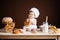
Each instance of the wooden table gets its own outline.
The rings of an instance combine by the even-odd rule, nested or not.
[[[53,39],[60,40],[60,33],[60,29],[58,29],[59,31],[59,33],[55,34],[52,34],[41,32],[34,33],[28,32],[18,34],[6,33],[0,32],[0,39]]]

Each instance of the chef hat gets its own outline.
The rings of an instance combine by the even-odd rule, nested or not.
[[[35,18],[38,18],[39,14],[40,14],[38,9],[36,8],[31,8],[30,11],[34,12]]]

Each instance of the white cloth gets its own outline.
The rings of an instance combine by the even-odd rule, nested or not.
[[[32,29],[37,29],[37,26],[35,25],[30,25],[28,28],[30,32],[31,30]]]
[[[33,29],[37,29],[37,25],[30,25],[26,27],[25,25],[23,28],[25,31],[26,29],[27,27],[29,32],[30,31]]]

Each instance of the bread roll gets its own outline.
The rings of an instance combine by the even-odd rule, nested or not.
[[[21,32],[17,29],[16,28],[13,32],[13,34],[19,34]]]

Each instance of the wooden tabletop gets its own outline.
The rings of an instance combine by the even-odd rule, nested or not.
[[[16,34],[9,33],[1,32],[0,31],[0,35],[60,35],[60,28],[59,30],[58,28],[59,32],[55,34],[51,34],[43,32],[37,32],[35,33],[27,32]]]
[[[59,31],[59,33],[55,34],[51,34],[43,32],[39,32],[35,33],[27,32],[16,34],[9,33],[1,32],[0,33],[0,39],[59,39],[60,40],[60,29],[58,29]]]

